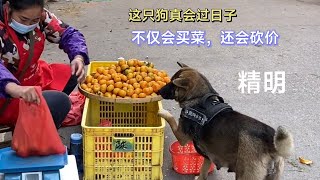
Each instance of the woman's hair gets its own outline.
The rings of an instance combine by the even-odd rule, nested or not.
[[[34,6],[40,6],[42,8],[44,7],[45,1],[46,0],[7,0],[9,3],[10,8],[17,11],[24,10]]]

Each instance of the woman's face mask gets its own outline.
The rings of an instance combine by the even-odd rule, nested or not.
[[[13,10],[9,8],[9,13],[11,20],[9,23],[10,28],[11,27],[17,32],[21,34],[25,34],[29,32],[34,30],[38,25],[41,17],[41,13],[43,12],[43,8],[42,8],[39,6],[32,6],[32,7],[22,10]]]
[[[13,19],[12,19],[11,23],[9,25],[17,32],[21,34],[25,34],[31,31],[32,31],[37,27],[38,23],[31,25],[25,25],[18,22]]]

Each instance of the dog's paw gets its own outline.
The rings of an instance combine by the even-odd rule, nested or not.
[[[163,118],[166,119],[172,118],[173,117],[171,113],[170,113],[166,110],[165,109],[161,109],[160,111],[159,109],[158,115]]]

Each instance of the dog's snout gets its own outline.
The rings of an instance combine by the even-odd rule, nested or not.
[[[168,99],[173,99],[175,98],[175,94],[174,85],[172,82],[170,82],[159,90],[159,94],[163,97],[161,98]]]

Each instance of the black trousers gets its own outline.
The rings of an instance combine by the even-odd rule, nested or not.
[[[74,74],[69,80],[67,84],[62,92],[58,91],[52,90],[43,91],[43,95],[47,103],[54,121],[56,128],[60,128],[63,121],[66,117],[71,108],[71,103],[68,95],[72,94],[71,93],[77,85],[77,78]]]

